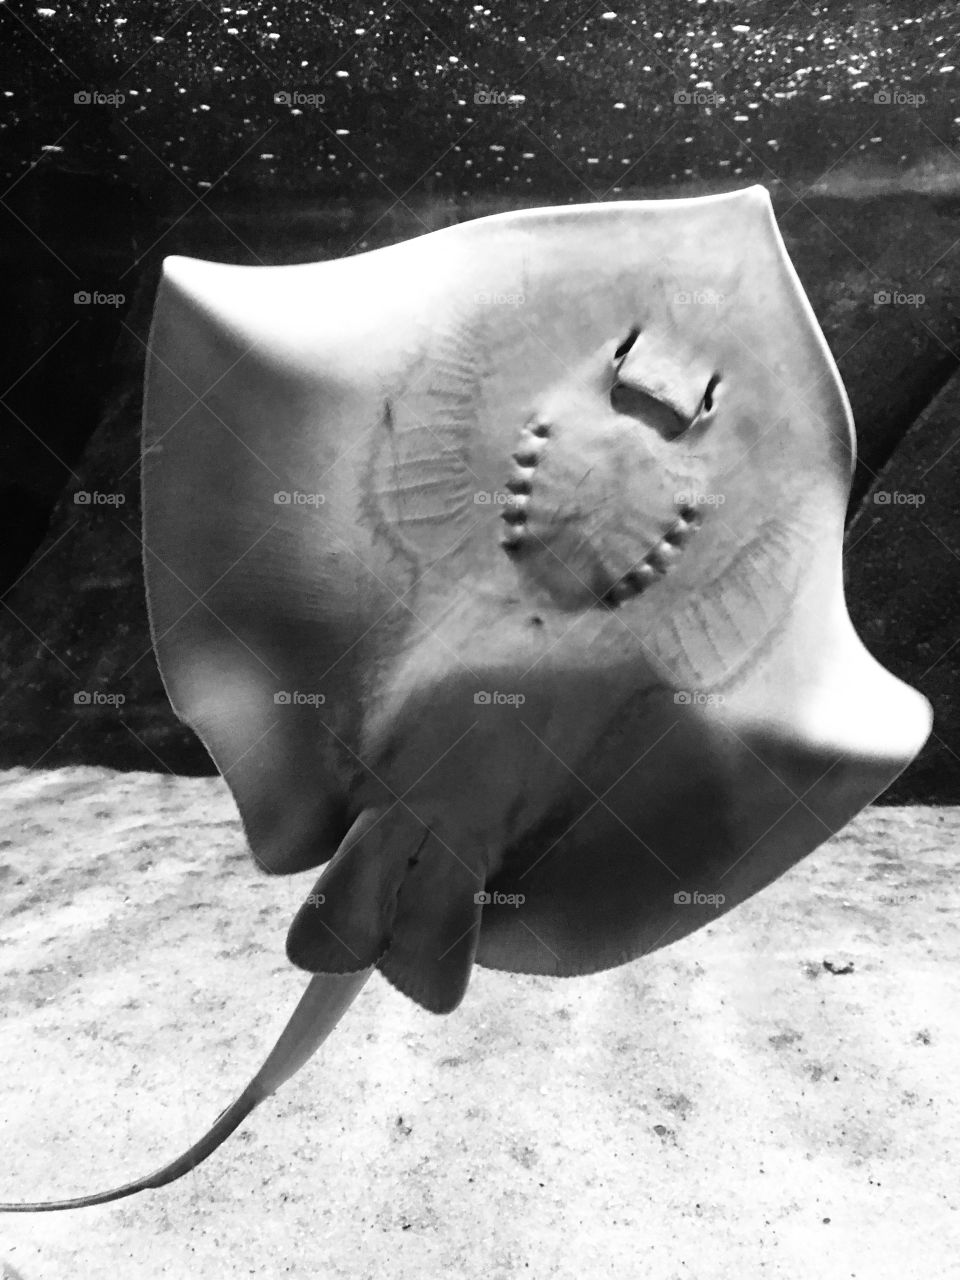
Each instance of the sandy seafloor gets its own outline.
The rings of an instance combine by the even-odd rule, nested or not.
[[[172,1186],[106,1207],[0,1219],[0,1275],[30,1280],[269,1277],[482,1280],[528,1277],[724,1280],[896,1280],[960,1278],[960,809],[873,808],[772,887],[703,931],[630,966],[591,978],[557,980],[476,970],[465,1003],[447,1019],[424,1013],[375,976],[316,1059],[200,1169]],[[72,768],[0,773],[0,981],[3,991],[0,1043],[0,1200],[74,1195],[141,1175],[192,1143],[259,1065],[306,981],[284,959],[285,928],[315,874],[269,880],[248,859],[233,803],[222,781]]]

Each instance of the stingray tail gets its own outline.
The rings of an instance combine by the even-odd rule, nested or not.
[[[196,1167],[211,1155],[261,1102],[272,1094],[304,1065],[337,1024],[368,978],[370,970],[365,970],[347,979],[319,975],[312,979],[273,1049],[259,1070],[237,1099],[219,1115],[207,1132],[190,1148],[168,1164],[146,1176],[107,1190],[64,1200],[15,1203],[0,1203],[0,1213],[13,1213],[58,1211],[108,1203],[147,1190],[168,1185]]]
[[[477,946],[484,893],[484,873],[476,869],[476,850],[454,849],[430,826],[397,805],[392,810],[364,810],[292,922],[287,941],[287,955],[295,965],[314,973],[351,973],[375,964],[395,987],[430,1011],[446,1014],[458,1006],[466,991]]]

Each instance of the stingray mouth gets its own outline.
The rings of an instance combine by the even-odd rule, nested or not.
[[[703,516],[688,499],[674,503],[674,517],[656,542],[622,574],[610,568],[609,559],[624,561],[622,553],[611,555],[611,548],[595,544],[577,519],[552,519],[542,529],[530,527],[531,507],[538,466],[551,438],[550,423],[536,418],[524,430],[522,442],[513,456],[512,474],[506,484],[509,499],[500,514],[505,527],[500,545],[517,566],[529,570],[550,592],[561,607],[580,608],[595,605],[613,609],[637,597],[675,568],[692,534],[701,526]]]
[[[702,517],[695,508],[685,505],[678,507],[675,521],[661,538],[641,561],[615,582],[600,598],[600,603],[612,609],[641,594],[674,568],[691,536],[700,526]]]
[[[690,504],[676,504],[674,519],[656,543],[631,568],[616,578],[607,570],[596,564],[590,572],[582,566],[567,566],[582,588],[581,605],[593,603],[608,608],[615,608],[642,594],[676,567],[690,539],[702,524],[702,514]],[[518,494],[500,517],[508,526],[500,544],[511,558],[520,556],[536,539],[528,536],[527,523],[528,492]],[[558,566],[553,566],[555,578]]]

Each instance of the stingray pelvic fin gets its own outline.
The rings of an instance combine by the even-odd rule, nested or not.
[[[141,1178],[112,1189],[66,1200],[0,1204],[0,1212],[16,1213],[57,1211],[108,1203],[147,1190],[168,1185],[201,1164],[233,1133],[250,1113],[303,1066],[332,1031],[369,977],[370,969],[348,976],[317,975],[311,980],[273,1049],[259,1070],[236,1100],[222,1112],[200,1140],[170,1163]]]
[[[484,876],[469,865],[462,850],[457,850],[400,804],[387,811],[366,810],[361,815],[292,922],[287,941],[287,957],[298,966],[314,973],[346,973],[375,964],[394,986],[431,1012],[448,1013],[458,1006],[467,988],[477,944],[483,900]]]

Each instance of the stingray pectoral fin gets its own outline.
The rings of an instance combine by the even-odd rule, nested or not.
[[[300,1070],[332,1031],[369,977],[371,969],[348,975],[318,975],[311,980],[276,1044],[259,1070],[236,1100],[219,1115],[213,1125],[196,1143],[170,1163],[144,1177],[108,1190],[65,1200],[16,1203],[0,1203],[0,1212],[43,1212],[79,1208],[118,1200],[148,1189],[155,1189],[169,1184],[195,1168],[210,1156],[260,1103]]]
[[[767,684],[751,710],[677,705],[666,692],[643,700],[625,731],[637,745],[634,760],[605,791],[602,782],[622,755],[622,739],[613,731],[602,740],[583,770],[588,798],[508,854],[502,871],[490,884],[496,898],[485,911],[477,959],[480,964],[514,971],[566,975],[594,972],[622,964],[685,937],[764,888],[835,833],[896,778],[922,746],[930,728],[930,708],[924,698],[885,671],[864,651],[847,623],[835,630],[824,670],[796,692],[796,718],[771,714],[776,691]]]
[[[363,583],[341,571],[317,572],[315,549],[319,542],[343,557],[356,522],[340,510],[331,475],[338,449],[329,436],[341,409],[333,378],[314,393],[307,375],[298,380],[282,365],[282,339],[272,332],[258,336],[248,331],[249,316],[283,318],[290,309],[275,271],[168,258],[155,310],[146,367],[142,472],[144,573],[151,633],[161,674],[175,712],[199,735],[236,799],[253,854],[263,870],[290,873],[328,861],[344,836],[347,790],[339,760],[339,742],[350,736],[359,664],[352,644],[365,625],[354,616]],[[316,504],[298,505],[293,496],[306,493]],[[327,673],[335,670],[336,698]]]

